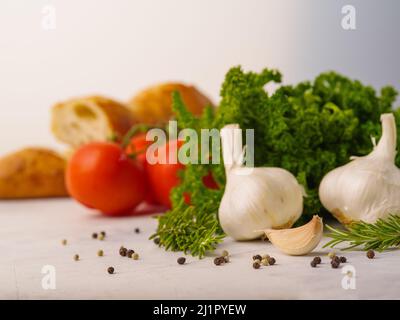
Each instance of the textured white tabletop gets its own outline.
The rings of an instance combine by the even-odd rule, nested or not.
[[[69,199],[0,202],[0,298],[7,299],[173,299],[400,299],[400,251],[378,253],[375,260],[366,259],[364,252],[356,251],[343,254],[349,259],[340,269],[332,269],[326,256],[328,250],[318,248],[312,255],[303,257],[291,257],[280,253],[269,243],[259,241],[251,242],[237,242],[227,239],[219,248],[217,252],[227,249],[231,254],[231,262],[223,266],[214,266],[212,255],[200,260],[187,256],[187,265],[178,265],[176,260],[182,253],[166,252],[147,239],[156,227],[156,221],[148,216],[116,218],[107,218],[90,212]],[[277,259],[276,265],[255,270],[251,264],[251,256],[258,253],[268,253]],[[135,250],[141,255],[138,261],[119,256],[118,251],[121,245]],[[103,230],[107,232],[106,241],[92,240],[91,234]],[[311,268],[310,263],[313,255],[321,255],[323,263],[316,268]],[[55,289],[44,289],[42,283],[47,283],[54,270]],[[344,273],[349,268],[356,276],[350,279]],[[116,273],[110,276],[107,271],[108,266],[114,266]],[[105,253],[105,257],[97,257],[96,253],[101,248]],[[72,258],[77,253],[82,259],[77,262]],[[66,246],[60,245],[63,238],[69,240]],[[140,228],[141,232],[135,235],[135,227]],[[44,266],[55,266],[51,269],[43,269]]]

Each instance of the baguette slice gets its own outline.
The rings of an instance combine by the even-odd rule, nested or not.
[[[56,153],[50,150],[41,148],[26,148],[6,156],[0,159],[0,199],[9,199],[32,198],[68,196],[64,181],[64,177],[66,162],[63,158]]]
[[[89,97],[77,98],[56,104],[52,110],[52,131],[58,140],[67,144],[74,149],[84,144],[94,141],[104,141],[114,136],[121,138],[130,128],[134,123],[131,112],[122,104],[116,101],[100,96],[91,96]]]
[[[157,124],[166,122],[171,119],[173,115],[172,106],[172,99],[171,94],[175,91],[179,92],[189,111],[196,115],[200,115],[206,105],[212,105],[212,102],[204,95],[194,87],[179,83],[164,83],[150,87],[140,92],[128,102],[128,106],[132,112],[136,121],[149,124]]]

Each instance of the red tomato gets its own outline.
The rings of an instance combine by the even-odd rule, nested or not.
[[[219,187],[215,180],[214,179],[211,172],[210,171],[207,175],[202,178],[203,183],[207,188],[217,190],[215,189],[219,189]]]
[[[66,174],[66,182],[67,188],[71,196],[88,207],[97,209],[104,213],[111,215],[116,215],[125,214],[130,210],[137,206],[144,198],[146,193],[146,182],[144,174],[138,165],[125,154],[123,149],[117,144],[105,142],[95,142],[80,147],[74,154],[68,163]]]
[[[167,143],[165,147],[161,147],[156,151],[156,155],[160,158],[165,157],[167,159],[167,163],[161,163],[153,164],[147,163],[146,170],[150,186],[156,200],[161,204],[169,208],[171,208],[170,194],[172,189],[181,183],[179,176],[179,172],[185,168],[185,165],[181,163],[169,163],[169,151],[176,153],[179,148],[184,144],[184,142],[174,140]],[[211,171],[207,176],[203,177],[203,182],[206,187],[213,189],[218,189],[218,186],[212,176]],[[190,194],[184,193],[184,198],[186,203],[190,203]]]
[[[178,148],[183,144],[183,142],[174,140],[166,144],[165,147],[161,147],[154,153],[160,158],[165,157],[167,163],[161,163],[153,164],[147,163],[146,169],[147,175],[149,179],[149,183],[152,191],[157,202],[171,209],[170,193],[172,189],[176,186],[180,184],[180,180],[178,174],[179,171],[185,168],[185,166],[179,162],[175,163],[170,163],[169,154],[170,151],[176,153]]]
[[[144,168],[146,165],[146,153],[147,147],[148,147],[154,142],[150,141],[146,141],[146,132],[141,132],[132,137],[132,138],[129,145],[127,146],[126,151],[128,155],[132,154],[136,155],[136,160],[138,164]]]
[[[131,154],[135,155],[136,161],[141,168],[143,168],[147,180],[149,179],[147,174],[146,165],[147,167],[146,155],[146,151],[149,146],[154,142],[152,141],[146,141],[146,132],[136,134],[134,137],[133,136],[130,142],[126,149],[126,153],[129,155]],[[147,192],[144,202],[150,205],[154,205],[158,203],[157,202],[152,191]]]

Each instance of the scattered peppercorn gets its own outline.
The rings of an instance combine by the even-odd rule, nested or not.
[[[101,235],[104,237],[106,236],[106,232],[105,231],[101,231],[100,234]]]
[[[102,257],[104,254],[103,250],[98,250],[97,255],[100,257]]]
[[[271,257],[267,259],[269,265],[274,265],[276,262],[275,258],[273,257]]]
[[[224,262],[225,261],[223,257],[221,260],[221,257],[216,257],[214,260],[214,264],[218,266],[224,263]]]
[[[109,274],[113,274],[114,272],[114,268],[112,267],[108,267],[107,271]]]
[[[129,249],[126,254],[126,255],[128,258],[132,258],[132,255],[136,252],[134,250],[130,249]]]
[[[347,258],[343,256],[340,257],[340,262],[342,263],[346,263],[347,262]]]
[[[124,257],[125,256],[127,255],[127,249],[123,247],[122,246],[119,250],[119,254]]]
[[[186,260],[186,258],[185,257],[181,257],[177,259],[177,263],[181,265],[185,264]]]
[[[313,260],[312,260],[310,264],[311,266],[311,267],[315,268],[318,264],[317,261]]]
[[[335,269],[339,267],[340,264],[341,263],[335,260],[332,260],[331,263],[332,268],[336,268]]]
[[[135,228],[134,230],[136,234],[140,233],[140,229],[139,228]]]
[[[369,259],[373,259],[375,256],[375,252],[374,251],[370,249],[370,250],[367,251],[367,254],[366,254]]]
[[[227,250],[223,250],[222,255],[224,257],[225,257],[229,256],[229,252]]]
[[[160,243],[160,238],[156,237],[158,238],[154,238],[153,242],[157,245],[161,244]]]
[[[78,256],[80,255],[76,254],[74,256],[74,260],[77,261],[78,261],[80,257]]]
[[[341,261],[339,257],[338,256],[334,256],[331,261],[332,263],[334,261],[340,264]]]
[[[268,266],[269,265],[268,260],[269,259],[264,258],[261,260],[261,264],[264,266]]]
[[[259,269],[260,267],[260,263],[256,262],[253,263],[253,268],[255,269]]]
[[[261,261],[262,259],[261,255],[258,254],[253,256],[253,260],[257,260]]]
[[[92,233],[92,237],[93,239],[97,239],[98,238],[98,234],[96,233]]]
[[[332,251],[328,253],[328,257],[331,259],[332,259],[336,256],[335,252]]]
[[[67,241],[68,240],[64,239],[61,241],[62,245],[67,245]]]
[[[102,234],[101,233],[98,237],[99,240],[103,241],[105,238],[106,237]]]
[[[139,258],[139,254],[138,253],[134,253],[132,256],[133,261],[134,260],[138,260]]]
[[[314,257],[313,261],[317,262],[316,263],[316,264],[320,264],[322,261],[320,257],[319,256],[315,256],[317,257]]]
[[[262,260],[265,259],[267,259],[271,257],[267,254],[263,255],[262,256]]]

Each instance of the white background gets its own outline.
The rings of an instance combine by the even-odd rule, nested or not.
[[[293,83],[306,79],[311,79],[320,72],[333,69],[379,88],[387,83],[400,88],[400,48],[398,32],[400,28],[400,1],[335,1],[201,0],[131,0],[0,0],[0,154],[28,145],[46,145],[61,148],[51,135],[49,128],[49,109],[55,102],[75,96],[99,93],[125,101],[138,90],[154,83],[169,80],[179,80],[195,84],[218,102],[218,92],[225,73],[231,66],[240,64],[247,70],[259,71],[264,67],[278,68],[284,73],[284,83]],[[351,3],[357,10],[357,30],[347,32],[341,28],[342,6]],[[43,9],[47,4],[56,8],[56,29],[47,31],[42,28]]]

